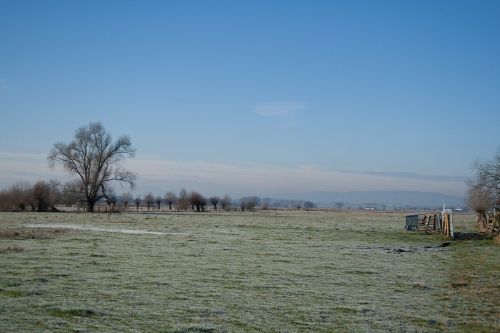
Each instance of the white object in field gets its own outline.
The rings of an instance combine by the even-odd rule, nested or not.
[[[443,203],[443,208],[442,215],[447,214],[449,214],[449,235],[451,239],[454,239],[453,219],[453,213],[451,209],[446,209],[445,203],[444,205]]]

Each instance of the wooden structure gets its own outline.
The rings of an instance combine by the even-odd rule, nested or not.
[[[406,218],[405,231],[416,231],[428,233],[439,232],[441,229],[441,218],[440,214],[434,213],[424,214],[407,215]]]
[[[451,209],[446,209],[443,205],[443,210],[439,213],[415,214],[406,216],[405,232],[410,231],[422,232],[427,233],[440,233],[448,238],[453,239],[454,235],[453,228],[453,217]]]
[[[500,233],[500,205],[495,205],[492,211],[487,212],[486,215],[486,226],[488,230],[488,233],[491,234],[495,235]]]
[[[451,210],[450,209],[446,209],[444,205],[443,206],[443,211],[441,212],[442,228],[441,233],[446,237],[452,239],[454,238],[453,221],[453,215]]]

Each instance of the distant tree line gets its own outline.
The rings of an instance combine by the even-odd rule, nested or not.
[[[248,196],[233,200],[229,195],[217,196],[205,196],[197,191],[189,191],[182,189],[177,193],[173,191],[167,191],[162,195],[156,195],[151,192],[138,196],[126,191],[118,196],[110,187],[106,196],[101,198],[94,203],[93,210],[102,210],[114,212],[125,211],[147,211],[151,212],[158,211],[192,211],[196,212],[215,211],[228,211],[232,210],[249,211],[275,209],[302,209],[307,210],[317,207],[311,201],[290,200],[276,200],[269,198],[262,198],[255,196]],[[88,210],[87,200],[84,188],[79,180],[75,180],[64,183],[54,180],[47,181],[38,181],[34,185],[24,182],[20,182],[0,191],[0,211],[24,211],[41,212],[58,211],[57,207],[75,207],[81,209]]]
[[[57,210],[55,206],[62,200],[62,194],[59,189],[59,182],[52,180],[48,182],[40,181],[32,185],[25,182],[19,182],[6,189],[0,191],[0,211],[33,211],[40,212],[55,211]]]

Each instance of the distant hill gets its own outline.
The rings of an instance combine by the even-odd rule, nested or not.
[[[464,197],[452,196],[439,193],[429,192],[407,191],[367,191],[345,192],[334,192],[316,191],[314,192],[308,192],[276,195],[277,198],[288,200],[308,200],[316,203],[320,206],[333,206],[337,202],[342,202],[346,206],[358,206],[381,205],[399,207],[403,207],[408,206],[422,208],[438,208],[445,204],[449,207],[460,207],[464,206]]]

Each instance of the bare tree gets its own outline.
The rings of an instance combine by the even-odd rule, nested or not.
[[[137,196],[134,200],[134,201],[136,208],[136,212],[138,212],[140,206],[142,201],[141,200],[139,196]]]
[[[170,191],[164,194],[166,195],[164,197],[166,204],[168,204],[170,212],[172,209],[172,204],[174,204],[176,202],[177,198],[174,192]]]
[[[116,205],[118,201],[118,198],[114,192],[115,191],[109,190],[108,190],[106,194],[106,202],[111,212],[115,212],[116,210]]]
[[[0,191],[0,211],[7,211],[11,210],[10,196],[7,190],[6,191],[5,189]]]
[[[261,210],[269,210],[271,206],[271,202],[272,202],[271,198],[263,198],[262,201],[261,206]]]
[[[144,202],[146,203],[148,211],[150,210],[150,207],[154,205],[155,199],[153,193],[149,192],[144,198]]]
[[[205,210],[205,205],[206,207],[207,202],[206,198],[204,196],[197,192],[191,192],[190,196],[190,202],[192,206],[196,209],[196,211],[200,212]]]
[[[36,211],[36,203],[33,196],[33,189],[29,183],[25,182],[18,182],[11,186],[6,190],[2,191],[1,202],[2,210],[9,211],[22,211],[29,210]]]
[[[487,217],[487,210],[491,208],[494,200],[493,197],[492,192],[490,189],[479,186],[474,186],[469,189],[466,200],[467,205],[476,212],[477,216],[477,221],[479,228],[481,232],[488,232]]]
[[[220,201],[221,208],[224,210],[229,210],[231,205],[231,202],[232,200],[230,196],[226,194],[223,197]]]
[[[51,184],[43,181],[38,181],[33,187],[33,198],[35,202],[36,211],[40,212],[44,212],[49,211],[49,207],[51,210],[55,204],[54,199],[52,192],[52,188]]]
[[[11,187],[11,191],[14,203],[17,209],[22,210],[26,210],[30,209],[32,211],[36,211],[36,204],[34,199],[33,194],[32,188],[30,184],[26,182],[18,182]]]
[[[51,203],[52,205],[51,210],[55,211],[57,210],[55,206],[55,205],[63,203],[62,202],[62,190],[61,192],[62,185],[60,181],[51,179],[48,183],[51,189]]]
[[[213,196],[209,198],[209,201],[210,203],[213,207],[216,212],[217,210],[217,206],[220,201],[220,198],[217,196]]]
[[[83,185],[81,180],[76,180],[67,182],[63,185],[62,198],[62,202],[65,206],[70,207],[78,203],[80,204],[85,202],[84,191]]]
[[[487,214],[488,210],[493,208],[495,205],[500,203],[500,148],[491,160],[483,161],[484,162],[477,161],[473,164],[476,171],[476,178],[468,184],[470,187],[467,197],[467,204],[477,213],[477,221],[480,231],[485,232],[498,232],[498,225],[493,225],[491,231],[488,226],[488,218]],[[497,216],[493,216],[494,224],[497,223]]]
[[[477,161],[475,162],[474,167],[477,171],[476,178],[474,185],[489,189],[493,192],[494,196],[498,197],[500,194],[500,147],[495,156],[491,159],[483,162]]]
[[[181,189],[179,193],[177,202],[179,210],[188,210],[189,207],[191,203],[190,202],[189,194],[188,193],[185,189]]]
[[[307,209],[312,209],[316,206],[315,205],[313,202],[309,201],[305,201],[303,204],[304,209],[309,210]]]
[[[246,210],[253,211],[260,203],[260,198],[255,196],[249,196],[251,197],[246,197],[240,198],[240,204],[242,211]]]
[[[105,196],[110,184],[114,181],[124,184],[134,185],[135,175],[121,166],[121,161],[128,157],[133,157],[135,153],[128,136],[123,136],[113,143],[111,136],[105,130],[101,123],[90,123],[89,125],[79,128],[75,133],[73,141],[68,144],[62,143],[56,143],[48,157],[49,164],[53,167],[56,163],[60,163],[70,172],[77,175],[82,181],[88,211],[92,212],[97,201]]]
[[[155,202],[157,206],[158,211],[160,211],[162,199],[161,196],[157,196],[155,199]]]
[[[122,194],[121,199],[121,201],[123,204],[126,211],[128,209],[128,205],[132,202],[133,202],[133,198],[131,194],[128,192],[126,192]]]

